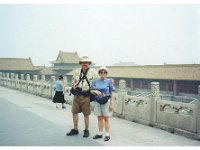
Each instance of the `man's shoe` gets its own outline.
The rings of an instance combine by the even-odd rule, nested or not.
[[[88,137],[89,135],[89,130],[85,129],[84,132],[83,137]]]
[[[97,139],[102,138],[102,135],[95,134],[97,135],[93,136],[93,139]]]
[[[70,132],[69,131],[66,135],[68,136],[75,135],[79,134],[79,131],[75,129],[71,129]]]
[[[105,136],[104,139],[104,141],[109,141],[110,140],[110,136]]]
[[[64,106],[62,106],[62,109],[66,109],[66,107]]]

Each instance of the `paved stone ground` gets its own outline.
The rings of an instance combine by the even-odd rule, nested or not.
[[[163,130],[139,124],[118,118],[114,117],[111,118],[111,141],[106,142],[101,139],[93,140],[92,136],[96,134],[97,130],[97,118],[91,113],[90,120],[90,137],[86,138],[82,138],[83,132],[83,116],[81,113],[79,116],[79,130],[80,134],[75,136],[70,137],[66,136],[66,132],[68,132],[73,126],[72,121],[71,106],[66,104],[66,109],[56,109],[54,104],[50,99],[44,98],[38,96],[23,92],[7,88],[0,86],[0,146],[200,146],[200,141],[188,138],[173,134]]]

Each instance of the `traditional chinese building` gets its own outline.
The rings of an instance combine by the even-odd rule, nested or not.
[[[153,82],[159,82],[160,84],[160,91],[167,94],[181,95],[188,94],[192,94],[197,95],[198,93],[198,85],[200,85],[200,64],[185,64],[181,65],[177,64],[171,65],[160,65],[130,66],[111,66],[107,67],[108,69],[108,76],[109,78],[113,78],[115,82],[115,86],[117,87],[120,79],[122,79],[126,80],[127,87],[131,90],[138,89],[150,89],[150,83]],[[74,71],[72,71],[67,74],[70,80],[72,76],[74,72]],[[98,67],[93,68],[97,70],[98,70]]]
[[[20,79],[20,74],[29,74],[31,75],[38,74],[41,69],[45,67],[41,66],[34,66],[30,57],[28,58],[0,58],[0,72],[9,73],[13,73],[18,74],[18,75]]]
[[[43,69],[39,71],[39,75],[45,75],[45,80],[47,80],[47,81],[51,79],[51,76],[58,76],[58,73],[55,71],[54,71],[52,67],[47,67],[43,68]]]
[[[53,70],[57,72],[57,74],[63,74],[63,75],[67,73],[75,68],[80,67],[79,63],[79,59],[80,59],[77,53],[78,52],[64,52],[60,51],[58,55],[56,60],[54,61],[49,62],[54,65],[52,66]]]

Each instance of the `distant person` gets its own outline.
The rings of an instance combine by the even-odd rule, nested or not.
[[[63,77],[64,76],[60,75],[58,80],[56,82],[56,92],[53,98],[53,102],[56,103],[56,108],[58,108],[58,104],[57,106],[58,103],[62,103],[62,109],[63,109],[67,108],[64,106],[65,101],[66,102],[64,98],[65,87],[64,86]]]
[[[112,115],[113,107],[113,97],[114,85],[113,87],[114,80],[112,79],[107,79],[107,76],[108,72],[106,67],[100,67],[98,73],[100,77],[99,79],[95,80],[94,81],[91,86],[91,93],[95,95],[94,98],[94,113],[97,117],[98,121],[98,128],[99,132],[93,137],[93,139],[97,139],[102,138],[103,134],[103,128],[105,124],[105,129],[106,133],[105,134],[104,141],[109,141],[110,139],[110,116]]]
[[[98,79],[99,77],[97,73],[94,69],[89,68],[90,64],[92,63],[90,59],[86,56],[83,56],[79,62],[79,63],[81,66],[81,68],[77,70],[75,74],[72,79],[72,89],[74,92],[75,93],[70,92],[75,95],[74,96],[72,104],[72,109],[74,128],[70,130],[71,131],[67,133],[67,136],[70,136],[79,134],[78,125],[78,113],[80,113],[82,112],[84,116],[84,132],[83,137],[88,137],[89,135],[89,129],[88,131],[89,125],[89,116],[91,112],[90,107],[90,86],[92,82],[94,79]]]

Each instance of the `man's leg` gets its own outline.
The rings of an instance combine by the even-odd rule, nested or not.
[[[89,125],[89,115],[84,115],[85,130],[86,128],[88,131]]]
[[[90,101],[89,97],[82,97],[82,101],[81,105],[82,109],[81,108],[83,115],[84,113],[84,122],[85,128],[83,137],[88,137],[89,135],[89,129],[88,131],[89,127],[89,116],[91,112],[90,107]]]
[[[73,112],[73,118],[74,128],[70,130],[71,131],[67,133],[67,136],[75,135],[79,134],[78,127],[78,114],[74,114]]]
[[[84,132],[83,137],[88,137],[89,135],[89,129],[88,131],[89,125],[89,115],[84,115],[84,120],[85,128]]]
[[[74,114],[73,112],[73,117],[74,129],[77,130],[78,128],[78,114]]]

